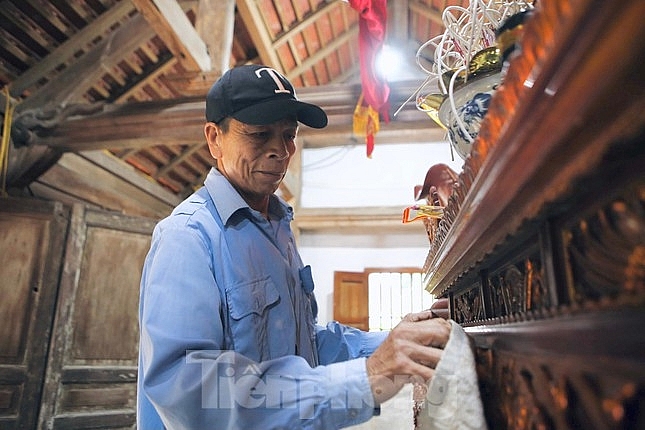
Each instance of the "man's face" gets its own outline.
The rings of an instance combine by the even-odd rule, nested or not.
[[[209,122],[205,127],[205,131],[211,153],[217,160],[219,170],[229,180],[251,207],[260,202],[267,201],[269,195],[275,192],[286,173],[289,162],[296,149],[295,139],[298,131],[298,122],[294,119],[285,119],[269,125],[249,125],[231,118],[226,132],[218,125]]]

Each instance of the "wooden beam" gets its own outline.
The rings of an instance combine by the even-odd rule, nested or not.
[[[202,96],[173,100],[132,103],[108,106],[102,113],[83,117],[79,116],[65,120],[48,135],[36,139],[36,143],[50,146],[67,151],[98,149],[141,148],[164,144],[195,144],[204,142],[203,130],[205,102]],[[323,129],[313,129],[303,125],[298,138],[307,147],[314,147],[344,145],[353,140],[352,127],[353,111],[361,84],[351,85],[336,85],[302,88],[297,91],[301,100],[321,106],[329,115],[329,125]],[[424,142],[442,140],[444,132],[425,114],[417,110],[411,101],[405,105],[399,114],[388,123],[381,124],[381,129],[376,136],[377,142],[387,143],[408,142]],[[416,89],[418,82],[396,82],[391,84],[390,100],[393,109],[397,109]],[[361,139],[353,139],[358,144],[362,144]]]
[[[316,23],[321,16],[330,12],[332,8],[338,7],[341,2],[340,0],[333,0],[335,1],[323,2],[321,7],[289,29],[288,31],[284,33],[278,38],[271,43],[271,48],[275,50],[292,39],[293,36],[303,31],[308,26]]]
[[[47,77],[55,69],[63,64],[68,64],[77,52],[87,51],[97,38],[104,37],[107,32],[117,23],[126,20],[128,15],[134,10],[134,6],[128,1],[121,1],[101,15],[89,25],[85,27],[51,52],[46,57],[30,68],[10,83],[10,89],[13,97],[17,97],[42,79]]]
[[[17,106],[17,112],[47,106],[66,105],[80,100],[81,96],[101,78],[110,69],[139,46],[154,37],[154,33],[143,17],[138,15],[125,23],[108,38],[100,42],[89,52],[60,73],[55,80],[49,82]]]
[[[260,57],[262,63],[271,67],[284,74],[284,69],[275,49],[273,49],[273,41],[266,24],[255,0],[237,0],[236,3],[239,13],[247,28]]]
[[[390,1],[388,25],[388,43],[404,44],[408,39],[408,28],[409,0],[396,0]]]
[[[442,14],[442,10],[437,10],[427,6],[427,5],[420,0],[409,0],[409,9],[414,12],[423,16],[428,19],[437,23],[443,26]]]
[[[167,46],[174,56],[178,58],[187,71],[207,71],[211,69],[211,59],[208,53],[206,45],[186,15],[182,8],[176,0],[131,0],[137,9]]]
[[[331,53],[335,51],[353,37],[358,37],[358,24],[356,24],[324,47],[310,56],[304,61],[296,67],[287,73],[287,78],[292,79],[309,70],[322,59],[327,57]]]
[[[169,172],[173,170],[178,165],[186,160],[192,155],[196,152],[200,150],[205,143],[200,143],[188,147],[178,156],[174,158],[168,163],[159,169],[153,176],[156,179],[165,176]]]
[[[230,65],[234,35],[235,9],[235,0],[200,0],[197,10],[195,27],[201,39],[205,42],[210,59],[211,66],[210,70],[219,77],[228,69]]]
[[[381,227],[397,227],[402,225],[402,216],[404,207],[394,207],[326,208],[299,208],[295,220],[299,229],[304,230],[308,230],[362,226]]]
[[[67,194],[74,199],[83,201],[94,205],[132,215],[152,217],[159,217],[167,215],[176,203],[171,204],[159,198],[158,193],[152,193],[122,178],[77,154],[67,153],[51,168],[37,179],[36,183]]]
[[[119,178],[156,197],[163,202],[169,205],[174,206],[180,203],[181,199],[167,189],[145,177],[141,172],[121,159],[113,155],[107,151],[99,150],[97,151],[84,151],[77,154],[81,157],[91,162],[97,166]]]

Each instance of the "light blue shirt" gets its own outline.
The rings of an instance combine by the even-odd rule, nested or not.
[[[175,208],[171,215],[158,224],[153,233],[151,247],[143,268],[140,298],[140,338],[137,418],[139,430],[162,429],[335,429],[364,422],[373,415],[374,403],[366,372],[365,360],[384,339],[386,333],[368,333],[333,322],[324,327],[316,325],[316,305],[310,268],[301,261],[290,226],[293,210],[276,196],[271,196],[269,207],[270,221],[248,206],[226,179],[215,169],[211,169],[203,187]]]

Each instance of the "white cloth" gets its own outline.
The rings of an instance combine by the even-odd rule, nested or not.
[[[474,349],[468,336],[460,325],[451,320],[452,329],[449,340],[444,350],[443,355],[436,368],[435,373],[428,386],[425,398],[421,405],[416,418],[417,430],[487,430],[478,383],[475,364]]]

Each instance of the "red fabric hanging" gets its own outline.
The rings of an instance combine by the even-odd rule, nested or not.
[[[389,105],[388,101],[390,89],[386,82],[377,75],[375,67],[375,58],[382,47],[385,39],[387,16],[387,0],[349,0],[349,5],[359,13],[359,49],[362,90],[366,104],[376,110],[385,122],[389,122]]]

